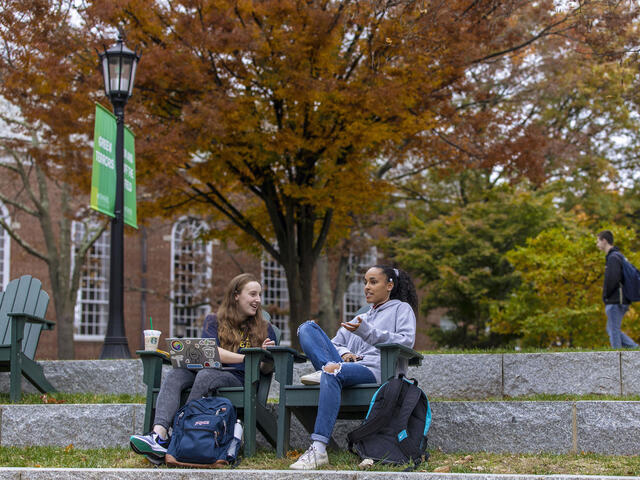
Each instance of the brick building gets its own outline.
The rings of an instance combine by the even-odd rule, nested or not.
[[[261,278],[264,288],[263,305],[275,312],[273,320],[282,330],[285,343],[290,339],[287,314],[288,296],[283,269],[270,258],[257,258],[234,248],[225,248],[215,241],[204,242],[196,237],[203,225],[199,220],[185,217],[172,222],[155,220],[137,229],[125,227],[125,328],[131,353],[143,345],[142,330],[149,327],[149,318],[153,318],[153,326],[163,332],[163,336],[199,336],[202,320],[207,312],[216,309],[228,280],[239,273],[250,272]],[[105,232],[88,253],[75,311],[74,326],[75,357],[79,359],[98,358],[102,348],[108,315],[109,232]],[[49,274],[45,263],[28,253],[2,230],[0,236],[0,278],[3,286],[10,280],[24,274],[30,274],[42,280],[45,289],[50,292]],[[360,273],[363,267],[375,263],[378,259],[377,251],[373,248],[359,259],[352,257],[348,269],[349,279],[343,301],[343,317],[348,316],[365,304]],[[23,216],[12,220],[20,235],[37,243],[43,235],[35,219]],[[38,350],[38,359],[57,359],[57,334],[55,330],[43,332]],[[430,342],[420,331],[425,320],[419,318],[417,348],[424,348]],[[81,235],[82,223],[73,223],[72,235]],[[46,318],[55,321],[55,311],[51,301]],[[317,296],[312,303],[312,311],[317,308]],[[2,206],[4,216],[10,215],[7,209]]]

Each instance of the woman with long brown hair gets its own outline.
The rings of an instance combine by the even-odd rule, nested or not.
[[[153,430],[145,435],[133,435],[130,439],[131,448],[137,453],[150,457],[151,461],[163,459],[169,444],[168,431],[179,408],[181,392],[191,386],[191,391],[187,401],[201,398],[217,388],[233,386],[242,386],[244,382],[244,355],[237,352],[242,348],[260,346],[264,348],[275,344],[275,333],[271,325],[263,319],[261,307],[262,286],[253,275],[245,273],[237,276],[229,282],[217,314],[208,315],[205,319],[202,338],[215,338],[218,342],[221,361],[225,370],[209,368],[196,371],[185,369],[172,369],[162,383],[156,404],[156,408]]]

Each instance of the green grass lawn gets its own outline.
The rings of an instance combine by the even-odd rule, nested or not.
[[[510,354],[533,353],[565,353],[588,352],[626,351],[630,351],[627,349],[616,349],[603,346],[604,347],[582,348],[570,348],[566,347],[558,348],[545,348],[523,347],[518,350],[511,348],[507,348],[501,347],[490,349],[471,348],[467,349],[461,348],[442,348],[431,350],[423,350],[419,352],[424,355],[443,354]]]
[[[549,475],[554,474],[607,475],[627,476],[640,474],[640,457],[586,454],[568,455],[534,454],[493,454],[487,453],[447,454],[433,450],[428,464],[419,466],[418,471],[464,473],[531,474]],[[154,468],[144,458],[124,448],[82,450],[70,445],[65,448],[41,447],[0,447],[0,467],[69,468]],[[277,459],[274,452],[261,450],[254,458],[242,460],[238,468],[248,469],[282,470],[287,468],[301,452],[290,452],[289,458]],[[330,452],[330,466],[325,466],[321,470],[358,470],[359,458],[347,452]],[[404,467],[373,466],[371,470],[382,471],[400,471]]]
[[[45,395],[39,394],[23,394],[20,404],[54,404],[58,403],[69,404],[105,404],[130,403],[145,404],[145,397],[141,395],[117,394],[75,394],[59,392]],[[467,400],[458,398],[452,399],[431,397],[430,401],[434,402],[443,401],[525,401],[588,401],[592,400],[601,401],[640,401],[640,395],[608,395],[594,394],[582,395],[560,394],[539,394],[530,396],[512,397],[492,397],[481,399],[471,399]],[[10,404],[8,394],[0,394],[0,404]],[[269,403],[278,403],[277,398],[270,398]]]
[[[57,392],[46,394],[23,394],[21,399],[20,404],[42,404],[49,403],[53,404],[57,403],[78,404],[95,404],[118,403],[145,403],[145,397],[141,395],[121,394],[106,394],[84,393],[66,393]],[[6,404],[11,403],[10,398],[8,393],[0,393],[0,403]]]

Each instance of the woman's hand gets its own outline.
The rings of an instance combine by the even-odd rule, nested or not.
[[[355,332],[359,327],[362,321],[362,317],[357,317],[353,320],[358,323],[346,323],[344,322],[340,325],[350,332]]]
[[[364,357],[348,352],[344,354],[341,357],[344,362],[356,362],[362,359]]]
[[[229,351],[220,347],[219,346],[218,350],[220,357],[221,362],[226,364],[243,363],[245,355],[238,353]]]
[[[263,342],[261,348],[265,349],[266,347],[275,346],[275,341],[271,340],[270,338],[266,338]]]

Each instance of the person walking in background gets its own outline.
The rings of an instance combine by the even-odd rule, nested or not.
[[[604,230],[597,234],[597,247],[606,254],[605,270],[603,288],[603,300],[605,304],[605,311],[607,318],[607,332],[609,336],[611,347],[616,348],[624,347],[627,348],[637,348],[639,345],[623,332],[621,330],[622,319],[629,308],[630,302],[624,295],[622,286],[623,276],[623,258],[621,252],[614,244],[614,240],[612,232],[608,230]]]

